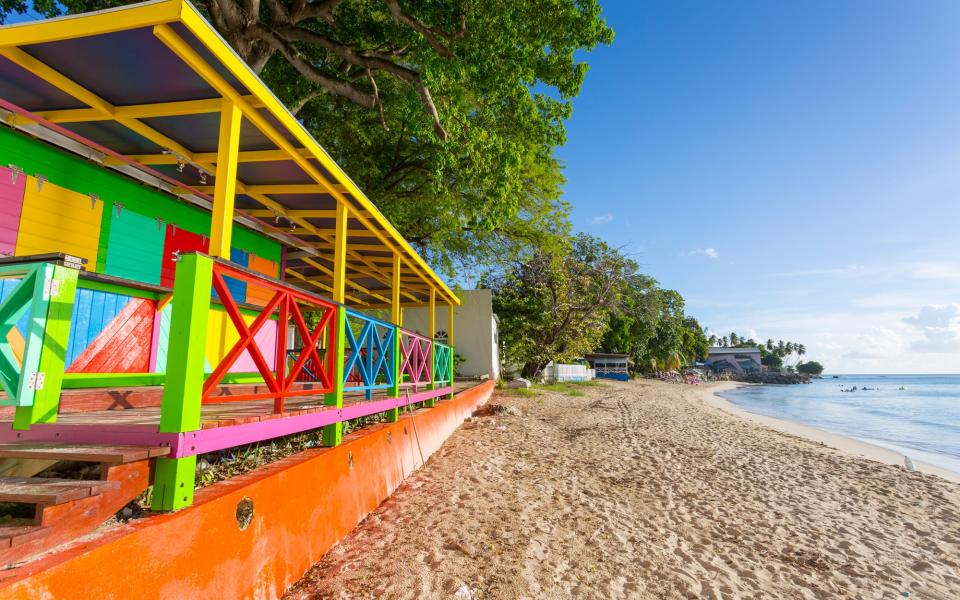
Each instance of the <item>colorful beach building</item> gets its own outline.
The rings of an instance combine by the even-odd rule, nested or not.
[[[709,369],[716,373],[743,374],[759,372],[763,369],[761,361],[762,357],[761,352],[758,348],[754,347],[741,348],[711,347],[708,352],[708,356],[704,362],[704,367]]]
[[[36,517],[0,526],[0,562],[5,564],[90,531],[152,484],[155,511],[177,511],[193,504],[197,456],[321,428],[324,446],[341,445],[344,421],[381,413],[395,423],[404,409],[432,406],[453,395],[454,293],[188,1],[160,0],[107,11],[0,28],[0,412],[0,501],[37,504]],[[103,465],[99,481],[35,478],[38,471],[58,460],[89,461]],[[426,319],[425,336],[403,327],[403,310],[416,307]],[[444,340],[433,339],[439,306],[445,309]],[[77,503],[102,498],[84,517],[77,516]]]

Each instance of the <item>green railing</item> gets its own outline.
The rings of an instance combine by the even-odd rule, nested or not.
[[[23,430],[33,423],[49,422],[55,419],[59,401],[73,301],[77,280],[78,269],[66,265],[62,257],[45,256],[40,258],[57,258],[57,262],[5,259],[0,260],[0,282],[3,298],[0,302],[0,383],[5,394],[0,404],[16,407],[14,426]]]

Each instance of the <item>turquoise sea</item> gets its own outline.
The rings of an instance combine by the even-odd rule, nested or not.
[[[808,385],[770,385],[752,386],[722,393],[723,398],[745,411],[799,423],[857,439],[897,451],[919,461],[960,473],[960,375],[842,375],[835,379],[828,374]],[[856,392],[840,391],[856,387]]]

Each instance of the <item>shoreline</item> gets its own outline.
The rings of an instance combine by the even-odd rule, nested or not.
[[[741,409],[719,394],[723,392],[755,384],[746,384],[738,382],[721,382],[707,385],[700,392],[700,397],[707,405],[722,411],[780,432],[799,437],[827,446],[845,454],[905,468],[904,454],[893,450],[854,438],[795,422],[757,414]],[[960,473],[932,465],[916,460],[911,456],[916,471],[926,474],[934,475],[960,485]]]

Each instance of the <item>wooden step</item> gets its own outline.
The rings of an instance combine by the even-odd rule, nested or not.
[[[50,528],[39,525],[30,520],[18,519],[0,525],[0,549],[8,548],[41,538],[49,533]]]
[[[150,458],[165,456],[171,451],[169,447],[128,446],[91,444],[33,443],[17,443],[15,444],[0,444],[0,458],[13,458],[59,460],[124,464]]]
[[[119,483],[115,481],[42,478],[0,477],[0,501],[31,504],[59,504],[96,495],[104,491],[118,489]]]

